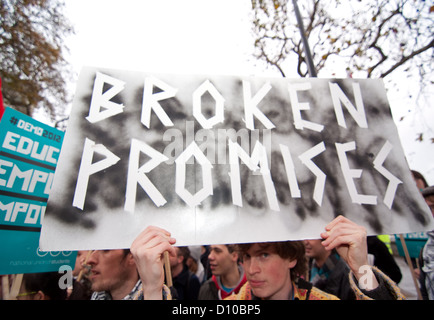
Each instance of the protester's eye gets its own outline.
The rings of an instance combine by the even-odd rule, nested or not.
[[[244,262],[248,260],[250,260],[250,258],[251,258],[249,254],[244,254],[243,256],[243,260]]]
[[[265,259],[269,257],[271,255],[269,253],[265,252],[264,251],[261,255],[261,257]]]

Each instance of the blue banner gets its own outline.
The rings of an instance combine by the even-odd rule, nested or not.
[[[39,241],[41,226],[64,136],[63,132],[39,122],[11,108],[6,108],[0,124],[0,243],[0,274],[36,273],[41,272],[57,271],[61,265],[70,265],[73,269],[77,252],[40,252],[39,247]]]

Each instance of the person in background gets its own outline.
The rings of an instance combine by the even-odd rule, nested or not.
[[[197,300],[198,295],[200,287],[200,282],[196,275],[192,273],[189,269],[187,265],[187,260],[190,255],[189,247],[175,247],[176,255],[169,257],[172,277],[173,282],[173,286],[176,290],[178,300]]]
[[[421,253],[421,270],[419,280],[421,287],[421,293],[424,300],[434,300],[434,230],[427,231],[428,239]],[[422,194],[434,218],[434,186],[430,186],[422,190]]]
[[[92,294],[91,287],[91,283],[89,279],[90,273],[90,267],[87,263],[87,259],[93,251],[77,251],[77,254],[75,266],[72,272],[73,278],[73,283],[72,287],[68,288],[68,300],[89,300]]]
[[[210,252],[208,259],[213,276],[201,285],[198,300],[221,300],[232,294],[236,294],[246,281],[246,277],[243,269],[239,262],[239,258],[238,253],[235,249],[235,245],[230,244],[226,245],[210,245]]]
[[[88,265],[86,260],[91,253],[91,251],[77,251],[76,263],[75,264],[73,271],[73,275],[75,278],[79,278],[80,273],[82,274],[82,278],[87,277],[90,273],[90,269]]]
[[[373,256],[373,264],[377,267],[388,276],[397,284],[401,281],[402,277],[401,271],[393,256],[384,242],[380,240],[377,236],[369,236],[367,239],[368,249],[368,253]]]
[[[411,173],[415,182],[417,187],[419,190],[421,194],[424,189],[429,187],[429,185],[426,180],[424,176],[419,172],[415,170],[411,170]],[[418,258],[419,260],[418,262],[416,258],[411,257],[412,266],[415,274],[417,278],[420,278],[425,276],[421,274],[420,265],[423,264],[423,263],[421,255],[422,255],[422,249]],[[423,291],[424,289],[424,284],[421,284],[421,290]],[[424,294],[422,291],[422,295],[425,295]]]
[[[322,244],[322,239],[310,239],[304,241],[306,257],[309,257],[308,268],[308,279],[316,288],[336,296],[340,299],[345,300],[355,300],[356,297],[351,287],[348,277],[350,270],[346,263],[335,250],[327,250]]]
[[[190,255],[187,260],[187,265],[190,271],[195,274],[198,278],[201,285],[204,281],[205,277],[205,271],[200,258],[201,258],[202,250],[203,246],[189,246],[190,254]]]
[[[200,259],[204,268],[204,281],[209,280],[207,279],[211,278],[212,274],[209,263],[208,258],[210,252],[210,248],[209,245],[205,245],[201,247],[203,248],[202,253]]]
[[[416,186],[418,187],[419,191],[421,191],[429,186],[426,180],[423,175],[419,172],[415,170],[411,170],[412,175],[414,180],[415,180]]]
[[[66,288],[62,290],[59,285],[59,281],[63,275],[57,272],[46,272],[44,273],[34,273],[24,274],[19,292],[17,296],[16,295],[17,300],[67,300],[67,292]]]

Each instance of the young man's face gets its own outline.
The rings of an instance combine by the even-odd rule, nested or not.
[[[91,291],[108,291],[110,292],[117,289],[130,275],[128,260],[123,250],[97,250],[92,253],[89,258],[88,263],[92,267],[90,279],[92,283]]]
[[[213,275],[220,276],[229,272],[233,267],[234,263],[237,264],[238,254],[234,252],[230,253],[226,245],[210,245],[210,253],[208,258]]]
[[[243,266],[254,295],[259,298],[274,300],[285,300],[289,299],[292,288],[290,273],[290,269],[294,267],[297,262],[296,260],[282,259],[279,255],[275,253],[271,246],[264,248],[257,244],[253,244],[243,257]]]

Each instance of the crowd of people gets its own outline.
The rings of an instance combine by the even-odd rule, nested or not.
[[[176,246],[176,241],[168,231],[152,226],[145,229],[135,240],[130,249],[85,251],[78,252],[71,285],[63,290],[58,284],[63,274],[57,272],[24,274],[17,299],[46,300],[146,300],[165,299],[188,300],[249,300],[258,299],[281,300],[306,300],[405,299],[398,286],[403,275],[385,243],[375,236],[367,236],[366,229],[340,215],[328,224],[318,238],[297,241],[197,246]],[[430,231],[427,243],[420,254],[420,268],[417,272],[424,299],[434,300],[434,231]],[[414,179],[434,216],[434,187],[428,187],[424,179],[413,170]],[[166,251],[169,255],[170,272],[165,271],[163,255]],[[168,287],[168,276],[172,285]]]

